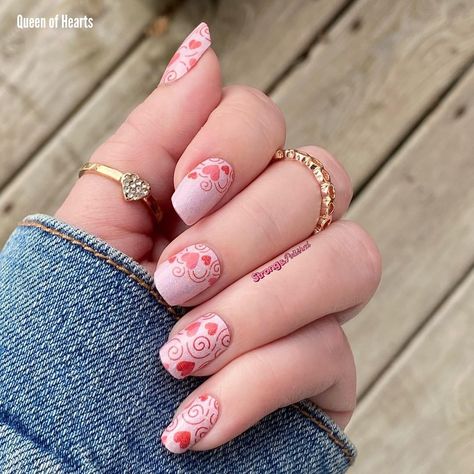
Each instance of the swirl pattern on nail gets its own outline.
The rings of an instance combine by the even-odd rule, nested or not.
[[[161,437],[162,444],[170,451],[174,453],[182,453],[186,451],[204,437],[216,423],[219,415],[219,405],[216,399],[209,395],[205,394],[198,397],[190,403],[179,413],[174,418],[170,424],[164,431]]]
[[[205,215],[219,202],[230,187],[234,179],[234,171],[231,165],[226,161],[220,158],[213,157],[205,160],[197,165],[193,170],[188,173],[180,183],[172,197],[172,202],[176,211],[186,224],[190,225],[194,223]]]
[[[203,22],[194,29],[187,37],[180,46],[171,59],[161,79],[160,84],[165,84],[170,83],[184,76],[189,70],[193,68],[211,44],[211,39],[208,25]]]
[[[170,305],[182,304],[194,296],[198,294],[216,282],[219,277],[221,272],[221,268],[219,260],[214,251],[204,244],[195,244],[184,249],[180,252],[170,257],[158,266],[155,273],[155,285],[162,296]]]
[[[175,378],[181,379],[201,369],[217,358],[229,347],[231,339],[229,329],[223,320],[216,313],[207,313],[189,325],[169,340],[160,350],[160,358],[165,369]]]

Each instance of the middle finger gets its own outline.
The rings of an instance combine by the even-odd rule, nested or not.
[[[244,275],[302,240],[312,233],[320,211],[321,195],[319,185],[312,173],[304,164],[292,161],[280,161],[272,164],[254,181],[231,201],[216,212],[200,221],[177,237],[162,253],[155,275],[155,284],[162,297],[171,305],[193,305],[201,303]],[[329,153],[319,147],[302,147],[301,151],[306,151],[319,159],[330,174],[337,193],[334,218],[338,218],[347,210],[351,197],[350,181],[345,171]]]

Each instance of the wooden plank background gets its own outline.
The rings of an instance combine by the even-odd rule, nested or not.
[[[434,315],[387,372],[381,378],[360,405],[348,433],[358,445],[359,457],[351,472],[363,474],[370,473],[399,474],[472,473],[474,464],[474,398],[474,274],[473,271]],[[467,342],[466,335],[471,335]]]
[[[474,462],[469,447],[474,419],[467,395],[472,379],[472,324],[467,315],[472,312],[472,276],[468,276],[474,260],[474,169],[473,165],[474,93],[474,4],[468,0],[277,0],[123,1],[99,0],[81,3],[7,0],[0,7],[0,242],[4,242],[16,223],[29,212],[53,213],[73,181],[78,167],[117,126],[131,109],[155,87],[170,56],[188,31],[203,18],[210,24],[215,47],[221,59],[226,82],[246,83],[267,90],[288,117],[288,145],[321,144],[336,154],[350,172],[357,194],[348,216],[362,223],[377,240],[384,259],[384,278],[375,299],[346,329],[358,364],[360,405],[349,430],[362,452],[353,470],[366,473],[468,473]],[[84,31],[15,30],[15,14],[48,16],[55,13],[88,14],[96,18],[93,34]],[[447,344],[460,349],[455,358],[442,343],[445,336]],[[434,372],[430,359],[437,360]]]
[[[113,0],[101,0],[96,2],[44,1],[40,2],[10,0],[1,3],[0,12],[0,107],[2,119],[0,123],[0,154],[2,161],[0,172],[0,185],[5,183],[43,142],[53,133],[55,129],[92,91],[113,66],[143,34],[143,30],[155,13],[150,2],[135,0],[117,2]],[[94,18],[94,28],[89,30],[83,29],[16,29],[16,17],[19,13],[26,17],[50,17],[57,13],[79,16],[87,15]]]

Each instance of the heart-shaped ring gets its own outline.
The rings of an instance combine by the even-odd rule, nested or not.
[[[149,183],[135,173],[125,172],[125,173],[111,167],[98,163],[88,162],[82,166],[79,172],[79,177],[88,172],[92,172],[99,175],[104,176],[121,184],[123,196],[126,201],[144,201],[152,213],[157,223],[161,221],[163,215],[162,211],[157,202],[153,197],[151,193],[151,187]]]

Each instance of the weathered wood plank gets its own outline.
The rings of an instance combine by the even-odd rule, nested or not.
[[[347,0],[258,0],[247,0],[236,2],[232,0],[220,1],[217,11],[211,20],[214,41],[216,49],[221,58],[223,73],[226,82],[252,85],[265,90],[279,77],[298,56],[310,46],[316,35],[335,14],[343,7]]]
[[[6,183],[11,176],[28,158],[31,154],[97,85],[100,80],[141,36],[147,23],[151,21],[157,8],[170,2],[161,0],[153,7],[149,0],[97,0],[93,2],[46,1],[9,0],[1,3],[0,24],[0,154],[2,165],[0,169],[0,186]],[[16,23],[18,13],[26,17],[51,17],[59,13],[77,17],[85,15],[94,18],[94,27],[90,29],[18,29]]]
[[[187,2],[169,21],[169,31],[161,36],[146,39],[63,128],[59,133],[25,168],[4,190],[0,196],[0,244],[4,241],[19,220],[25,215],[32,212],[52,213],[63,199],[76,175],[76,171],[80,163],[85,161],[94,148],[114,130],[134,105],[142,100],[155,87],[168,60],[181,40],[203,17],[209,20],[215,45],[220,49],[223,62],[229,69],[227,76],[234,76],[235,81],[243,80],[248,73],[256,85],[263,87],[274,77],[273,70],[277,73],[296,57],[309,39],[335,12],[343,1],[323,0],[316,2],[308,0],[300,0],[293,2],[266,0],[255,2],[248,0],[238,3],[228,0],[220,3],[217,12],[213,8],[213,2]],[[289,14],[294,17],[293,25],[306,30],[291,43],[281,31]],[[275,65],[275,55],[265,53],[270,37],[275,44],[275,49],[281,51],[280,63]],[[234,11],[237,16],[235,35],[228,25]],[[305,25],[305,18],[318,18],[309,26]],[[248,56],[249,46],[254,43],[254,55]],[[278,26],[271,30],[267,28],[270,23]],[[251,27],[244,25],[245,21],[251,22]],[[268,11],[268,15],[261,15],[261,11]],[[247,71],[242,65],[247,62]]]
[[[349,213],[349,217],[359,222],[372,234],[379,246],[384,259],[384,273],[379,291],[362,314],[347,325],[348,336],[352,343],[358,366],[359,392],[364,391],[402,347],[404,343],[432,312],[452,287],[468,270],[474,259],[474,172],[472,138],[474,127],[474,67],[467,74],[442,104],[357,199]]]
[[[359,458],[350,472],[365,474],[379,473],[390,474],[425,474],[472,473],[474,465],[474,402],[474,274],[473,272],[428,323],[380,380],[358,408],[350,425],[349,433],[359,450]]]
[[[284,111],[288,121],[288,143],[294,146],[316,142],[329,149],[345,164],[357,188],[380,164],[394,147],[414,125],[445,88],[472,58],[474,50],[474,6],[470,0],[360,0],[348,11],[302,64],[275,89],[274,97]]]

